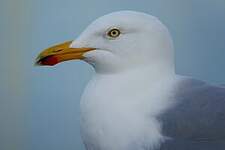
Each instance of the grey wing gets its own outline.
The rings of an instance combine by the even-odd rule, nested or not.
[[[160,150],[225,150],[225,87],[222,86],[218,87],[207,84],[204,82],[192,79],[184,79],[178,87],[176,94],[174,98],[176,102],[174,106],[159,116],[159,120],[161,121],[162,125],[162,129],[163,135],[169,138],[161,145]]]

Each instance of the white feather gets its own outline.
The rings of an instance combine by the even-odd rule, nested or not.
[[[171,101],[169,101],[173,88],[176,83],[176,77],[174,72],[173,47],[172,41],[166,27],[156,18],[147,14],[129,11],[121,11],[104,16],[98,19],[91,24],[70,47],[93,47],[98,49],[85,54],[85,61],[92,65],[95,69],[96,73],[88,85],[83,95],[81,102],[81,131],[84,142],[88,150],[138,150],[153,149],[159,147],[161,142],[167,138],[162,135],[160,123],[156,117],[172,105]],[[112,27],[116,27],[120,29],[122,34],[116,39],[112,40],[105,38],[107,30]]]

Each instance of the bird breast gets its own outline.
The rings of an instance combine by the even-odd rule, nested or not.
[[[157,87],[153,88],[147,88],[146,84],[141,83],[129,82],[129,79],[124,82],[120,80],[120,78],[101,77],[95,76],[90,82],[87,87],[85,91],[81,100],[81,129],[82,137],[86,146],[91,146],[93,150],[126,150],[139,149],[144,146],[144,147],[151,148],[157,147],[163,139],[163,137],[160,132],[160,123],[157,121],[156,116],[160,111],[164,109],[165,103],[163,104],[165,98],[163,93],[159,94]],[[162,87],[166,86],[159,86]]]

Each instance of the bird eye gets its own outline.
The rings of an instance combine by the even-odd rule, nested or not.
[[[117,38],[120,34],[121,33],[119,29],[113,28],[115,29],[112,29],[107,32],[107,36],[111,38]]]

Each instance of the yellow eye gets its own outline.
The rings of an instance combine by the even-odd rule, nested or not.
[[[111,30],[107,32],[108,37],[113,38],[115,38],[119,36],[120,34],[120,30],[115,28],[113,29],[111,29]]]

